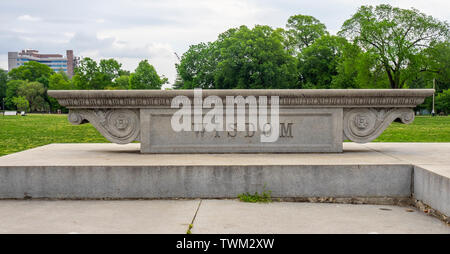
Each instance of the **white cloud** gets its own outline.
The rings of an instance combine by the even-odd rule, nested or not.
[[[34,22],[39,21],[42,19],[38,17],[34,17],[29,15],[22,15],[16,18],[21,21],[27,21]]]
[[[226,0],[125,0],[121,1],[97,0],[60,1],[40,0],[22,0],[20,1],[0,1],[0,57],[4,57],[8,51],[16,51],[26,48],[34,48],[46,53],[64,53],[66,49],[73,49],[76,55],[92,58],[98,60],[102,58],[115,58],[121,62],[126,69],[133,71],[141,60],[148,59],[158,72],[169,78],[170,82],[174,82],[176,76],[175,65],[177,58],[173,55],[176,51],[180,56],[193,44],[215,40],[219,34],[230,28],[242,25],[252,26],[256,24],[269,25],[273,27],[284,27],[289,16],[297,14],[311,15],[322,21],[333,34],[339,31],[341,25],[347,19],[362,5],[374,5],[386,3],[403,8],[414,7],[425,13],[442,20],[450,20],[450,1],[440,0],[324,0],[320,1],[302,0]],[[2,58],[0,62],[0,68],[7,69],[7,60]]]

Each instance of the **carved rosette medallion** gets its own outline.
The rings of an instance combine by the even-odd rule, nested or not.
[[[414,113],[412,109],[408,108],[352,108],[350,109],[345,109],[344,114],[343,129],[345,137],[350,140],[359,143],[364,143],[372,141],[376,138],[389,126],[391,122],[397,119],[406,124],[411,123],[414,119]]]
[[[73,124],[81,124],[89,122],[107,139],[112,142],[120,144],[126,144],[139,139],[140,127],[140,122],[138,110],[130,109],[71,109],[68,116],[68,120]]]

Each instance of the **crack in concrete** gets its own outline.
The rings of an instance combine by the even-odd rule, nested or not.
[[[405,161],[407,160],[402,159],[390,154],[386,153],[382,151],[376,150],[376,149],[369,146],[365,144],[360,144],[362,145],[370,150],[374,151],[374,152],[382,154],[392,158],[400,161],[401,162],[405,162],[411,165],[413,164],[409,161]]]
[[[200,201],[198,205],[194,215],[191,222],[188,226],[188,228],[186,232],[187,234],[191,234],[191,229],[193,228],[196,217],[202,203],[202,199],[200,199]]]

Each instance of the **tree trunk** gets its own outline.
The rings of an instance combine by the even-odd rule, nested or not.
[[[388,65],[385,65],[385,69],[387,73],[389,79],[390,85],[392,89],[396,89],[396,85],[394,80],[392,76],[391,70],[390,70]]]

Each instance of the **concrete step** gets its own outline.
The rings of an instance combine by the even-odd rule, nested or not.
[[[450,186],[445,165],[449,165],[450,156],[441,156],[434,158],[436,151],[441,154],[449,154],[449,144],[411,144],[373,143],[365,145],[344,143],[344,153],[326,154],[139,154],[139,144],[118,145],[114,144],[52,144],[5,156],[0,157],[0,198],[62,198],[66,199],[103,198],[235,198],[240,193],[270,191],[273,197],[290,198],[370,198],[382,200],[384,198],[409,198],[414,195],[426,203],[431,203],[445,214],[450,214]],[[431,169],[444,165],[440,173]],[[438,179],[430,180],[433,176]]]

